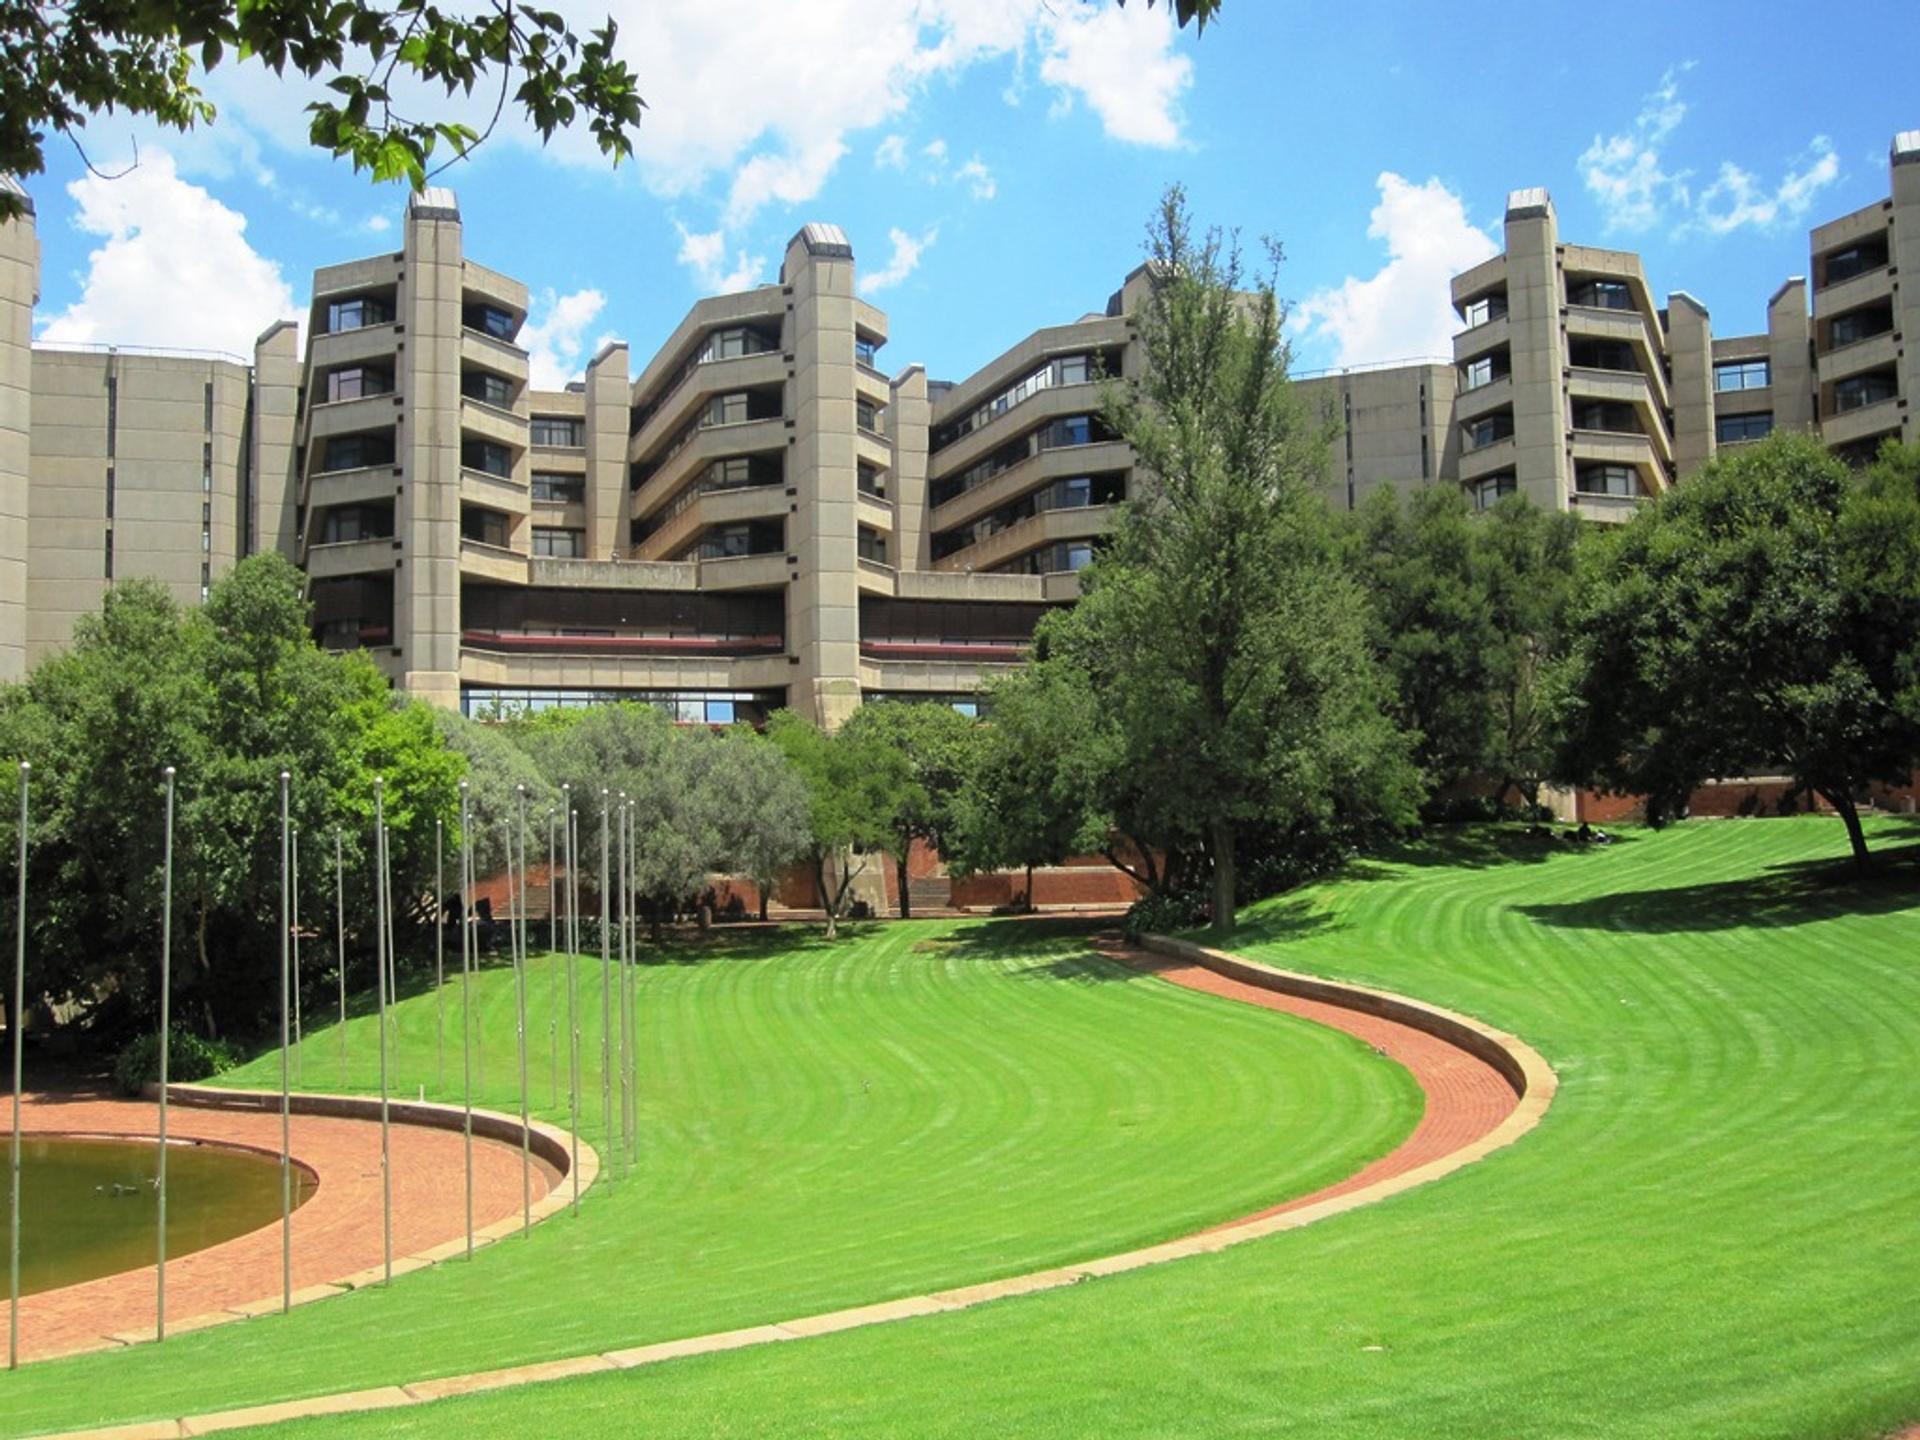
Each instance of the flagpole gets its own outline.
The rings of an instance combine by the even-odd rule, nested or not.
[[[31,763],[23,761],[19,764],[20,790],[17,871],[15,976],[8,1018],[12,1044],[12,1085],[13,1091],[10,1207],[9,1370],[17,1369],[19,1326],[22,1139],[21,1124],[23,1068],[28,820]]]
[[[165,822],[163,845],[163,921],[160,1011],[159,1100],[157,1170],[156,1340],[165,1339],[165,1286],[167,1203],[167,1171],[170,1059],[170,981],[174,803],[176,767],[165,766]]]
[[[443,870],[444,850],[443,821],[436,817],[435,824],[435,907],[436,943],[435,956],[437,1035],[437,1088],[445,1090],[445,1055],[444,1032],[445,1009],[444,992],[444,881]]]
[[[627,891],[629,912],[634,917],[629,930],[627,1021],[630,1039],[628,1056],[632,1113],[632,1133],[629,1144],[629,1163],[633,1163],[637,1158],[638,1122],[638,1047],[637,987],[638,983],[637,959],[638,933],[637,899],[631,862],[624,878]],[[629,801],[628,815],[629,849],[630,863],[637,850],[637,799]]]
[[[281,1155],[283,1314],[291,1309],[291,1208],[289,1006],[290,974],[289,852],[290,834],[290,772],[283,770],[280,775],[281,847],[281,894],[280,917],[281,950],[280,988]]]
[[[523,1198],[523,1235],[531,1234],[531,1166],[528,1087],[527,978],[529,931],[526,914],[527,880],[526,823],[526,786],[517,785],[518,821],[520,860],[519,882],[520,960],[516,977],[517,1003]]]
[[[606,1140],[606,1154],[614,1158],[612,1103],[612,1021],[611,984],[609,862],[609,791],[602,787],[600,795],[600,944],[602,967],[602,996],[603,1002],[601,1048],[602,1096],[602,1119]]]
[[[471,1009],[472,1005],[473,973],[472,955],[473,938],[470,920],[472,876],[469,818],[469,789],[467,780],[459,781],[461,827],[460,881],[461,885],[461,957],[463,985],[461,1010],[463,1070],[466,1242],[467,1257],[471,1260],[473,1252],[473,1228],[472,1090],[473,1084]]]
[[[550,1105],[557,1110],[558,1100],[559,1062],[558,1035],[560,952],[557,935],[558,914],[556,895],[555,850],[555,813],[550,806],[548,820],[548,840],[549,862],[547,887],[549,907],[549,1040],[551,1075],[550,1080]]]
[[[578,886],[577,882],[578,816],[571,803],[570,786],[563,785],[563,795],[566,805],[567,844],[568,934],[567,980],[570,1051],[570,1112],[572,1204],[577,1217],[580,1196],[578,1139],[580,1124],[580,1036],[578,1014],[577,958],[578,954]]]
[[[344,910],[344,877],[343,842],[341,830],[336,826],[336,933],[337,955],[338,1020],[340,1055],[340,1078],[342,1089],[346,1088],[348,1055],[346,1023],[347,1017],[346,996]]]
[[[631,933],[631,920],[627,879],[629,873],[628,816],[628,797],[620,791],[617,815],[619,867],[618,876],[619,912],[617,982],[619,1005],[619,1085],[622,1150],[631,1155],[631,1139],[629,1068],[629,1044],[626,1002]]]
[[[388,874],[386,864],[386,833],[384,821],[384,777],[376,776],[373,781],[375,812],[376,965],[382,979],[378,989],[379,1077],[381,1132],[381,1173],[383,1208],[383,1262],[385,1283],[390,1284],[392,1276],[392,1230],[388,1043],[388,994],[386,986],[390,933],[386,924],[388,901]]]
[[[304,1084],[304,1067],[299,930],[299,831],[295,825],[291,838],[292,870],[291,895],[291,947],[292,951],[291,986],[296,1078]]]

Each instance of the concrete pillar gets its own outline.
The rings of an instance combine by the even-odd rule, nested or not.
[[[397,312],[404,326],[398,370],[404,401],[395,448],[404,470],[396,503],[395,533],[400,543],[394,587],[394,628],[404,690],[450,708],[459,704],[461,419],[460,362],[463,307],[462,231],[457,203],[451,190],[430,189],[412,197],[407,210],[403,270]]]
[[[1899,368],[1902,439],[1909,443],[1920,441],[1920,130],[1909,130],[1895,135],[1890,152],[1892,206],[1889,261],[1895,272],[1893,283],[1894,329],[1905,337]]]
[[[824,728],[834,729],[859,706],[859,645],[853,251],[839,227],[814,223],[803,228],[789,243],[781,280],[788,299],[787,352],[791,357],[788,410],[789,438],[787,477],[797,505],[788,516],[787,551],[792,560],[788,625],[788,649],[794,657],[788,705]]]
[[[1815,377],[1806,278],[1794,277],[1781,284],[1768,303],[1769,366],[1775,429],[1811,430],[1814,420]]]
[[[1570,424],[1565,379],[1567,360],[1562,321],[1565,298],[1555,211],[1546,189],[1534,188],[1511,193],[1505,215],[1505,246],[1517,488],[1544,509],[1568,510],[1572,485],[1567,436]]]
[[[299,393],[303,369],[296,323],[281,320],[264,332],[255,343],[251,425],[249,447],[250,497],[249,534],[240,551],[244,554],[277,551],[297,563]]]
[[[1671,369],[1670,393],[1673,410],[1673,437],[1676,472],[1684,478],[1712,459],[1717,448],[1713,378],[1712,326],[1707,308],[1686,292],[1675,292],[1669,297],[1667,345]]]
[[[32,316],[38,297],[39,254],[33,202],[11,177],[0,175],[0,187],[25,201],[25,214],[0,226],[0,680],[17,681],[25,677],[27,649],[27,598],[32,372]]]
[[[924,366],[914,364],[893,381],[885,428],[892,453],[892,469],[887,481],[888,499],[893,504],[895,525],[893,558],[899,571],[931,569],[930,537],[926,523],[929,433],[931,409]]]
[[[592,360],[586,371],[583,437],[586,452],[585,501],[588,557],[595,560],[624,557],[629,553],[627,454],[629,423],[628,348],[624,342],[609,342]]]

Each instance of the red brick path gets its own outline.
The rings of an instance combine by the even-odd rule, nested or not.
[[[295,1115],[291,1121],[292,1155],[318,1175],[317,1189],[292,1218],[292,1283],[296,1292],[383,1264],[379,1126],[376,1122]],[[156,1279],[151,1266],[21,1298],[21,1348],[23,1361],[99,1346],[107,1336],[123,1342],[153,1336]],[[391,1127],[394,1258],[413,1255],[465,1235],[463,1135],[407,1125]],[[191,1321],[244,1307],[277,1309],[282,1290],[282,1228],[277,1218],[265,1228],[167,1262],[168,1333],[196,1327]],[[28,1093],[21,1120],[25,1131],[150,1136],[157,1131],[157,1106],[149,1102],[49,1093]],[[474,1139],[474,1228],[519,1214],[522,1200],[521,1158],[517,1146]],[[242,1144],[280,1152],[280,1115],[191,1108],[175,1103],[169,1115],[169,1136]],[[558,1178],[535,1157],[531,1193],[536,1204]],[[0,1306],[0,1347],[6,1342],[7,1316]]]
[[[1297,1209],[1367,1187],[1457,1151],[1492,1131],[1517,1107],[1515,1091],[1493,1067],[1449,1043],[1410,1026],[1327,1003],[1283,994],[1226,977],[1207,969],[1103,937],[1101,951],[1137,969],[1191,989],[1298,1016],[1356,1036],[1409,1070],[1425,1095],[1424,1114],[1404,1143],[1343,1181],[1212,1228],[1219,1229]]]

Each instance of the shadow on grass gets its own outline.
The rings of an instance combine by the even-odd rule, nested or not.
[[[1920,909],[1920,842],[1887,847],[1884,833],[1871,871],[1861,875],[1847,858],[1824,858],[1775,864],[1759,875],[1693,885],[1601,895],[1574,902],[1519,905],[1517,910],[1540,923],[1564,928],[1601,929],[1656,934],[1799,925],[1848,915],[1873,916]],[[1901,826],[1902,836],[1914,832]]]
[[[1569,826],[1552,827],[1544,833],[1532,832],[1524,825],[1475,824],[1428,827],[1419,838],[1385,845],[1370,853],[1370,859],[1415,868],[1485,869],[1512,864],[1537,864],[1560,855],[1598,855],[1635,842],[1635,836],[1609,832],[1609,844],[1580,843],[1565,838]],[[1365,874],[1365,860],[1343,870],[1341,878],[1378,878],[1377,866],[1374,875]]]

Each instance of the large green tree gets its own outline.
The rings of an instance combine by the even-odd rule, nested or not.
[[[909,877],[910,850],[916,841],[942,854],[954,844],[957,817],[956,804],[972,763],[980,727],[976,721],[938,702],[888,702],[863,705],[845,724],[855,742],[894,752],[907,780],[894,791],[888,845],[895,865],[900,918],[910,918]]]
[[[1329,518],[1317,492],[1325,468],[1327,427],[1312,417],[1289,385],[1274,262],[1256,273],[1244,268],[1237,243],[1215,231],[1196,234],[1179,189],[1168,192],[1150,234],[1149,291],[1137,321],[1144,362],[1140,376],[1110,389],[1107,420],[1134,448],[1141,476],[1074,611],[1046,627],[1046,647],[1084,670],[1099,708],[1121,737],[1117,761],[1135,785],[1129,829],[1151,850],[1200,846],[1210,866],[1214,924],[1230,929],[1238,894],[1237,845],[1243,829],[1305,837],[1373,819],[1395,822],[1411,817],[1419,788],[1403,731],[1385,714],[1388,686],[1367,645],[1367,597],[1340,564]]]
[[[772,894],[782,873],[807,857],[811,842],[811,795],[806,785],[776,745],[744,724],[731,727],[709,751],[709,774],[716,793],[722,849],[728,871],[752,880],[758,892],[758,918],[765,922]]]
[[[767,734],[805,785],[809,798],[809,834],[805,853],[825,914],[826,936],[834,938],[855,882],[871,858],[890,842],[892,817],[900,810],[902,794],[913,784],[902,753],[851,728],[829,733],[790,710],[779,710],[770,718]]]
[[[1694,787],[1711,778],[1782,770],[1841,816],[1857,864],[1869,861],[1857,803],[1870,782],[1906,782],[1920,758],[1920,708],[1913,703],[1920,662],[1920,464],[1911,452],[1891,451],[1860,481],[1808,436],[1781,433],[1718,458],[1592,550],[1576,608],[1561,768],[1566,777],[1646,796],[1655,815],[1677,813]]]

